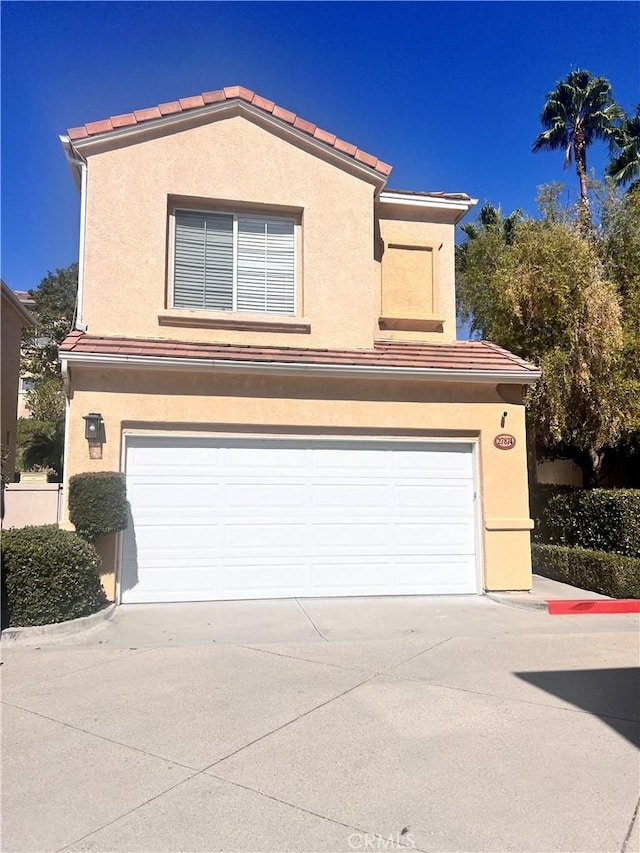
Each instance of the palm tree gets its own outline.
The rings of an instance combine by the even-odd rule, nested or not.
[[[480,209],[477,218],[477,223],[466,223],[460,226],[460,230],[471,240],[475,239],[486,230],[493,229],[500,233],[506,245],[512,245],[516,226],[522,221],[523,213],[519,208],[504,218],[500,206],[496,207],[490,203],[485,203]]]
[[[545,130],[539,134],[533,145],[533,151],[560,149],[564,151],[564,169],[574,160],[580,188],[580,214],[585,231],[590,229],[591,221],[587,188],[587,149],[595,139],[609,140],[614,132],[615,122],[625,114],[613,101],[611,86],[605,78],[592,76],[587,70],[576,70],[569,73],[566,79],[559,82],[555,90],[549,92],[541,116],[541,122]]]
[[[632,187],[639,183],[640,177],[640,104],[637,104],[635,116],[625,116],[619,127],[614,130],[611,141],[611,155],[618,154],[611,161],[606,171],[607,175],[613,179],[617,186],[621,186],[629,181],[634,181]]]

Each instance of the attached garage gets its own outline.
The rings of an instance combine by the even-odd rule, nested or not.
[[[146,436],[130,434],[125,437],[127,492],[131,508],[130,524],[124,535],[120,580],[122,603],[335,596],[430,594],[471,594],[481,592],[478,546],[474,443],[395,440]]]

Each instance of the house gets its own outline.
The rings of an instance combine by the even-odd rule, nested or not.
[[[28,418],[32,416],[26,404],[26,395],[34,386],[34,379],[21,369],[19,378],[17,406],[17,418]],[[30,312],[34,305],[34,299],[29,295],[29,291],[14,291],[15,295],[23,306]]]
[[[15,466],[17,407],[20,372],[20,352],[23,328],[34,325],[35,320],[16,295],[5,282],[1,280],[1,340],[2,384],[0,416],[1,420],[1,438],[3,454],[3,473],[8,481],[12,482]]]
[[[456,341],[454,278],[454,226],[476,202],[464,193],[395,191],[386,187],[390,165],[243,87],[231,87],[73,128],[61,140],[80,192],[81,222],[78,318],[60,353],[68,397],[65,476],[96,470],[125,471],[132,519],[103,579],[108,594],[120,603],[282,597],[464,593],[530,588],[531,578],[523,387],[539,378],[538,368],[487,342]]]

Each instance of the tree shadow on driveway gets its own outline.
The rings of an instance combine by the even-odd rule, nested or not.
[[[570,703],[583,710],[598,717],[638,748],[640,748],[640,668],[630,667],[626,668],[524,672],[513,673],[519,678],[526,682]]]

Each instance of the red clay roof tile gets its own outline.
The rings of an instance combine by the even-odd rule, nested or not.
[[[273,111],[273,116],[277,118],[290,124],[293,124],[296,118],[296,114],[277,105],[275,105]]]
[[[255,106],[267,112],[272,113],[275,107],[275,103],[272,101],[261,96],[257,94],[254,94],[251,103]]]
[[[135,111],[135,120],[138,122],[162,118],[162,114],[158,107],[149,108]]]
[[[111,117],[111,123],[114,129],[115,128],[136,124],[138,120],[137,116],[132,113],[127,113],[116,116]]]
[[[103,120],[92,122],[85,125],[86,131],[90,135],[98,134],[111,131],[113,127],[110,119]]]
[[[218,90],[213,90],[202,94],[203,100],[205,104],[210,104],[220,102],[226,100],[224,90],[220,89]]]
[[[241,86],[233,86],[207,92],[145,109],[137,110],[132,113],[124,114],[108,119],[89,123],[83,126],[69,129],[67,133],[71,142],[117,129],[159,119],[164,116],[188,112],[195,109],[200,109],[212,104],[238,99],[245,101],[275,118],[292,125],[302,132],[342,153],[349,155],[359,162],[365,164],[386,178],[390,173],[392,167],[353,145],[318,127],[314,124],[279,106],[251,90]]]
[[[351,156],[355,156],[358,150],[358,147],[339,138],[335,140],[334,146],[337,150],[347,154]]]
[[[323,130],[320,128],[316,127],[314,131],[313,136],[320,141],[332,146],[335,144],[337,138],[336,135]]]
[[[313,135],[316,129],[316,125],[310,122],[299,117],[296,117],[293,126],[297,129],[301,130],[311,135]]]
[[[204,106],[204,101],[201,94],[196,96],[192,96],[182,99],[179,101],[182,111],[186,111]]]
[[[388,341],[376,341],[373,348],[368,350],[335,350],[188,342],[162,339],[111,338],[95,337],[74,330],[62,343],[59,351],[92,354],[117,354],[138,357],[201,359],[223,361],[242,361],[258,363],[303,364],[385,367],[419,369],[530,373],[537,374],[537,368],[532,364],[497,346],[485,341],[458,341],[448,344],[407,343]]]
[[[70,139],[73,140],[85,138],[89,136],[85,126],[82,126],[68,129],[67,133]]]
[[[182,107],[178,101],[174,101],[161,104],[158,107],[161,115],[165,115],[177,113],[182,112]]]

